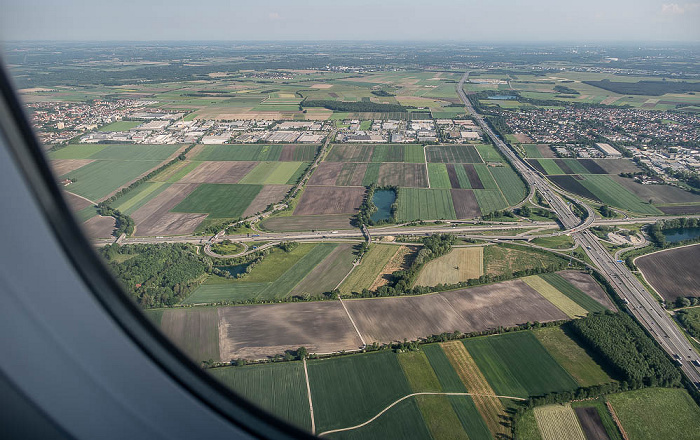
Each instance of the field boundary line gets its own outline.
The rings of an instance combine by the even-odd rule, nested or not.
[[[339,289],[339,288],[342,284],[350,275],[355,269],[359,264],[359,261],[358,263],[354,263],[349,271],[344,277],[336,286],[334,290]]]
[[[85,197],[70,191],[66,190],[65,191],[65,192],[89,202],[93,205],[97,205],[98,203],[89,199]]]
[[[308,399],[310,407],[311,429],[311,433],[315,435],[315,422],[313,406],[310,385],[308,372],[306,359],[304,356],[303,360],[303,364],[307,391]]]
[[[606,406],[615,423],[621,434],[624,440],[629,440],[629,438],[620,421],[612,405],[609,401],[606,400]]]
[[[342,299],[340,295],[341,294],[338,294],[338,298],[347,315],[351,322],[361,341],[364,347],[368,346],[367,345],[357,326],[349,312]]]
[[[428,165],[427,159],[427,155],[426,150],[427,146],[424,145],[423,148],[424,158],[424,162],[426,171],[426,175],[428,187],[429,190],[431,188],[430,181]]]
[[[472,393],[442,392],[417,392],[402,397],[392,403],[366,422],[350,427],[326,431],[318,434],[318,436],[322,436],[328,434],[353,430],[367,425],[377,419],[387,411],[399,403],[409,398],[421,395],[431,395],[454,396],[471,396],[497,398],[505,398],[522,401],[526,401],[528,399],[513,396],[491,395]]]

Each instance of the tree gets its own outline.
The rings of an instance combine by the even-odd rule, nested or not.
[[[519,211],[520,215],[524,217],[528,217],[531,215],[531,211],[529,207],[530,206],[525,205],[521,207]]]
[[[303,346],[297,349],[296,353],[299,360],[302,360],[308,357],[308,353],[307,349]]]

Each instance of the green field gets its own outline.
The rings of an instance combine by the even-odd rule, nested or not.
[[[252,144],[250,145],[203,145],[201,152],[193,159],[199,161],[277,161],[282,153],[283,145],[266,145]]]
[[[547,175],[555,175],[566,174],[554,161],[554,159],[538,159],[538,161],[542,167],[545,171]]]
[[[373,244],[363,257],[360,265],[355,268],[339,287],[341,294],[345,295],[349,295],[353,292],[361,292],[364,288],[369,288],[391,258],[395,255],[398,250],[398,246]]]
[[[149,201],[169,187],[170,185],[164,182],[154,182],[148,181],[136,187],[136,188],[125,195],[117,199],[111,206],[125,214],[130,215]]]
[[[251,366],[218,368],[206,370],[221,382],[250,401],[280,418],[306,430],[311,430],[310,411],[302,362],[284,362]]]
[[[559,236],[542,237],[536,238],[531,240],[531,243],[544,247],[552,249],[567,249],[575,247],[575,242],[570,236],[566,235],[557,235]]]
[[[479,177],[479,179],[483,185],[483,189],[489,190],[490,189],[494,190],[498,190],[499,188],[495,180],[490,171],[491,167],[483,164],[475,164],[474,167]]]
[[[398,199],[397,220],[401,221],[424,220],[447,219],[455,219],[456,217],[450,190],[443,189],[400,188],[398,192]]]
[[[119,188],[139,178],[141,175],[158,166],[162,162],[141,160],[137,161],[98,160],[65,174],[61,178],[68,178],[74,182],[64,189],[97,202]]]
[[[123,131],[127,131],[138,126],[142,124],[142,121],[117,121],[99,128],[98,131],[102,132]]]
[[[404,162],[404,145],[384,145],[380,144],[374,146],[372,150],[371,161],[376,163],[389,162]]]
[[[528,158],[543,158],[543,156],[539,150],[536,144],[523,144],[521,145],[525,152],[525,156]]]
[[[423,440],[429,440],[433,438],[427,428],[423,421],[421,412],[415,399],[406,399],[393,407],[386,413],[371,423],[358,429],[325,435],[323,438],[327,438],[341,440],[371,440],[375,439],[398,440],[410,439]]]
[[[630,211],[645,214],[663,214],[658,209],[651,205],[642,201],[634,194],[616,182],[606,175],[586,175],[584,179],[580,183],[597,197],[604,203]]]
[[[108,147],[108,144],[72,144],[48,153],[48,158],[53,160],[54,159],[87,159],[94,154]]]
[[[428,163],[428,172],[430,183],[430,188],[437,188],[450,189],[451,185],[445,164],[441,163]]]
[[[654,388],[647,388],[608,396],[608,400],[612,405],[624,429],[631,440],[642,440],[671,439],[684,440],[697,439],[700,432],[700,409],[684,389]]]
[[[551,253],[544,253],[531,250],[524,248],[513,248],[502,245],[492,245],[484,247],[484,267],[485,273],[497,275],[508,274],[528,269],[538,268],[542,269],[565,261],[560,257]]]
[[[306,253],[300,258],[279,256],[278,262],[283,271],[268,264],[269,272],[256,267],[249,275],[239,280],[230,280],[216,276],[212,276],[202,285],[195,290],[182,304],[210,303],[224,301],[242,302],[252,298],[269,300],[285,298],[304,278],[334,250],[337,244],[331,243],[323,243],[316,245],[312,245],[312,249],[299,251]],[[292,252],[302,247],[301,245]]]
[[[368,186],[374,183],[375,185],[378,181],[379,177],[380,165],[382,164],[376,163],[369,163],[365,172],[362,182],[362,186]]]
[[[607,383],[612,381],[609,375],[587,354],[585,350],[581,347],[559,327],[553,327],[534,330],[534,334],[540,342],[560,365],[574,377],[580,386],[585,387]]]
[[[509,205],[515,205],[524,199],[527,194],[527,190],[523,181],[510,166],[506,166],[502,167],[494,167],[490,168],[491,173],[495,179],[498,185],[506,199]]]
[[[240,184],[290,184],[295,183],[298,178],[294,179],[294,176],[298,176],[298,169],[305,165],[303,162],[261,162],[247,174],[244,178],[239,181]]]
[[[496,393],[502,395],[521,397],[575,389],[578,385],[571,375],[564,370],[548,352],[531,332],[519,332],[495,336],[463,340],[465,346]]]
[[[332,358],[324,360],[310,361],[308,367],[317,431],[322,432],[332,429],[350,427],[364,422],[398,399],[411,393],[411,388],[403,373],[396,355],[390,351]]]
[[[125,145],[109,145],[105,148],[91,155],[88,159],[116,160],[129,161],[141,161],[146,160],[151,161],[155,160],[164,161],[179,149],[181,145],[141,145],[127,144]]]
[[[264,185],[228,184],[201,184],[171,211],[175,212],[196,213],[208,213],[210,218],[236,218],[241,217],[249,205],[262,189]]]
[[[239,281],[248,283],[265,282],[272,282],[276,280],[295,265],[317,245],[312,243],[301,243],[289,252],[287,252],[279,248],[273,248],[268,256],[265,257],[261,263],[256,266],[251,272]]]
[[[501,210],[506,209],[508,206],[500,191],[496,190],[476,189],[473,192],[483,215]]]
[[[464,167],[460,165],[455,165],[455,173],[457,177],[459,184],[460,188],[465,189],[471,189],[472,187],[470,182],[466,171]]]
[[[585,309],[589,312],[606,312],[608,309],[585,293],[571,284],[559,274],[555,273],[546,273],[539,276],[569,298]]]
[[[490,144],[477,144],[475,146],[479,154],[484,162],[504,162],[503,158],[500,154],[495,148],[495,147]]]
[[[424,146],[420,145],[409,144],[404,146],[404,162],[411,163],[424,163],[425,161],[424,150]]]

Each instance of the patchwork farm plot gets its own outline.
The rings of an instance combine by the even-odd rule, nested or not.
[[[380,435],[385,438],[407,435],[411,438],[496,438],[510,433],[508,407],[519,400],[543,392],[575,390],[579,385],[529,330],[516,333],[424,345],[418,351],[404,352],[383,351],[307,361],[308,382],[314,411],[312,417],[306,397],[305,373],[301,361],[212,369],[212,374],[234,390],[277,415],[308,430],[313,416],[317,435],[329,438],[364,438],[368,435]],[[596,364],[584,351],[581,361]]]
[[[692,245],[658,252],[635,259],[635,263],[641,271],[644,277],[659,294],[667,301],[675,301],[677,297],[700,296],[700,277],[698,273],[697,261],[700,256],[700,245]]]

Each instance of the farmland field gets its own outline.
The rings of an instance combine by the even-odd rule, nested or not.
[[[540,431],[544,440],[558,440],[562,439],[573,440],[586,440],[584,433],[574,411],[570,405],[558,405],[552,405],[542,406],[534,408],[534,414]]]
[[[452,188],[450,180],[447,169],[443,163],[428,163],[428,172],[430,184],[430,188]]]
[[[464,344],[478,366],[497,394],[522,397],[575,389],[578,385],[571,375],[564,370],[548,352],[531,332],[519,332],[464,340]]]
[[[416,339],[431,335],[458,330],[462,332],[478,331],[501,326],[510,326],[529,321],[545,322],[554,320],[567,319],[567,316],[534,290],[518,279],[489,285],[416,296],[344,300],[345,305],[367,343],[375,341],[382,343]],[[509,305],[503,308],[504,301]]]
[[[582,307],[549,283],[539,276],[535,275],[523,278],[523,281],[536,290],[563,312],[572,318],[581,317],[585,317],[588,313],[586,309]]]
[[[312,361],[308,362],[308,368],[317,429],[320,433],[330,429],[349,427],[366,421],[396,400],[412,392],[394,352],[382,352]]]
[[[604,384],[612,381],[609,375],[587,354],[585,350],[569,337],[561,327],[554,327],[535,330],[533,333],[541,343],[558,363],[575,378],[579,385],[583,387]]]
[[[697,262],[700,257],[700,245],[689,246],[666,250],[637,258],[635,263],[641,271],[645,278],[660,295],[668,301],[674,301],[677,297],[700,296],[700,277],[697,268]]]
[[[97,130],[101,132],[120,131],[126,131],[130,130],[134,128],[142,123],[141,121],[117,121],[101,127]]]
[[[259,193],[263,187],[262,185],[230,184],[201,184],[192,192],[185,199],[172,209],[173,212],[194,213],[208,213],[210,218],[236,218],[242,216],[246,209]]]
[[[241,179],[239,183],[246,184],[295,184],[297,179],[293,179],[299,169],[306,164],[299,162],[261,162]]]
[[[503,159],[499,152],[490,144],[476,144],[475,147],[480,155],[484,162],[503,162]]]
[[[338,187],[310,186],[304,190],[299,202],[294,211],[294,216],[320,215],[337,214],[354,214],[359,208],[362,203],[366,190],[360,187],[346,188]]]
[[[162,332],[197,363],[211,359],[216,360],[220,359],[219,351],[219,324],[217,308],[198,308],[194,309],[170,309],[163,311],[160,325]]]
[[[426,154],[428,162],[449,163],[482,163],[481,157],[474,146],[468,145],[443,145],[439,146],[426,146]]]
[[[513,248],[502,245],[489,245],[484,248],[484,266],[486,273],[497,275],[502,274],[508,274],[530,268],[546,268],[554,264],[562,262],[562,258],[547,252],[547,254],[533,251],[526,248]]]
[[[222,161],[220,162],[189,162],[195,167],[185,175],[183,175],[179,180],[177,175],[172,175],[172,179],[180,183],[211,183],[232,184],[239,183],[241,179],[257,166],[257,162],[244,162]],[[259,183],[257,182],[242,182],[245,183]],[[187,166],[188,170],[191,167]]]
[[[602,398],[596,400],[577,402],[572,402],[571,405],[574,409],[587,439],[614,440],[623,440],[619,430]]]
[[[700,428],[700,409],[684,389],[654,388],[648,388],[608,396],[608,400],[612,405],[620,421],[630,440],[675,439],[681,440],[688,439],[696,439]],[[653,418],[649,415],[659,415]]]
[[[416,280],[414,285],[421,286],[434,286],[440,284],[453,284],[471,279],[478,278],[483,274],[483,247],[471,247],[469,248],[454,248],[450,253],[429,262],[423,267]]]
[[[456,217],[459,219],[475,218],[481,215],[481,211],[476,198],[472,190],[454,189],[450,190]]]
[[[193,214],[169,212],[197,188],[198,184],[172,184],[170,185],[163,185],[164,189],[157,191],[145,204],[137,203],[141,206],[133,206],[133,212],[130,214],[136,224],[135,236],[161,235],[175,235],[193,232],[197,226],[206,218],[208,214]]]
[[[376,420],[369,424],[357,429],[324,435],[323,437],[338,440],[369,440],[376,439],[399,440],[405,439],[428,440],[432,439],[431,435],[423,421],[422,415],[417,404],[416,399],[411,398],[400,402]]]
[[[473,192],[481,211],[484,215],[507,208],[508,206],[500,191],[496,190],[476,189]]]
[[[366,288],[368,289],[379,275],[384,267],[399,250],[399,246],[374,244],[370,248],[363,257],[360,265],[355,268],[352,272],[339,287],[341,294],[348,295],[354,292],[360,292]]]
[[[320,295],[335,289],[343,278],[348,274],[353,265],[353,261],[356,257],[351,244],[340,244],[320,263],[313,269],[309,273],[290,293],[290,295],[303,297]]]
[[[653,206],[641,201],[638,197],[616,182],[606,175],[587,175],[580,183],[594,194],[604,203],[634,212],[646,214],[660,214],[661,212]]]
[[[399,188],[397,203],[398,203],[397,220],[401,221],[447,219],[456,219],[451,193],[449,189],[430,189],[408,188]]]
[[[278,161],[284,148],[282,145],[266,145],[252,144],[250,145],[205,145],[198,147],[200,153],[192,158],[197,161]]]
[[[71,171],[59,178],[64,179],[69,179],[73,181],[66,189],[74,193],[97,202],[119,188],[135,180],[148,171],[153,168],[157,168],[161,162],[152,160],[124,161],[120,160],[97,160],[75,170]]]
[[[301,346],[306,347],[310,353],[326,353],[344,350],[357,350],[363,345],[339,300],[302,302],[226,307],[219,307],[220,329],[220,360],[226,362],[237,358],[262,359],[282,353],[286,350],[295,350]]]
[[[509,205],[515,205],[525,198],[527,190],[522,180],[511,167],[503,167],[496,167],[490,168],[491,172]]]
[[[604,312],[608,309],[604,305],[594,299],[572,284],[560,274],[554,273],[541,274],[540,277],[577,304],[589,312]],[[590,280],[590,276],[585,278]],[[573,276],[572,272],[569,276]]]
[[[286,362],[252,366],[215,368],[207,371],[225,385],[257,405],[286,421],[306,430],[311,430],[310,412],[303,367],[301,362]]]

